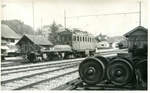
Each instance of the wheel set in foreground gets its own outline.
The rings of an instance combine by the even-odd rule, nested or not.
[[[112,84],[118,87],[123,87],[129,85],[135,89],[139,89],[140,86],[140,89],[147,89],[147,60],[145,60],[145,59],[139,62],[136,62],[136,63],[131,60],[127,59],[129,58],[120,57],[110,58],[110,59],[102,57],[103,56],[94,56],[96,57],[91,57],[84,60],[80,63],[79,69],[79,73],[80,77],[86,85],[97,85],[103,83],[105,83]]]

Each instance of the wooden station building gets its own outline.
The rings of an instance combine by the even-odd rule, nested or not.
[[[123,35],[127,38],[128,42],[128,46],[129,52],[131,52],[136,49],[140,51],[138,52],[137,50],[138,53],[135,54],[140,54],[141,52],[145,54],[146,53],[147,54],[148,39],[148,29],[146,29],[146,28],[142,26],[139,26],[137,27],[125,34]]]
[[[43,36],[39,35],[40,36],[36,35],[37,36],[33,35],[25,35],[17,42],[16,46],[17,44],[18,49],[20,49],[20,53],[24,53],[22,54],[26,53],[24,54],[34,51],[40,51],[41,49],[45,49],[46,50],[50,49],[53,45],[48,39]]]

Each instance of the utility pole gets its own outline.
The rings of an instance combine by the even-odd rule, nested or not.
[[[4,20],[8,20],[7,19],[7,9],[5,13],[6,15],[4,15],[4,10],[5,6],[6,7],[8,6],[6,4],[2,4],[1,7],[2,8],[3,8],[2,12],[0,13],[3,13],[2,15]]]
[[[139,26],[141,26],[141,0],[139,2]]]
[[[34,17],[34,0],[32,0],[32,16],[33,26],[33,30],[35,30]]]
[[[66,11],[64,9],[64,26],[66,30]]]
[[[35,40],[35,30],[34,17],[34,0],[32,0],[32,15],[33,27],[33,32],[34,30],[33,35],[33,40]],[[35,45],[33,50],[35,53],[36,50]]]

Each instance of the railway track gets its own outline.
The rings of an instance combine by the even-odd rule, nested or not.
[[[21,60],[22,59],[16,60],[18,59],[14,60],[13,58],[12,62],[9,58],[9,60],[6,60],[6,62],[2,62],[1,65],[1,67],[14,67],[12,66],[16,67],[15,66],[27,65],[38,64],[43,63],[47,63],[51,62],[52,63],[56,61],[53,61],[42,62],[38,63],[40,62],[34,63],[28,63],[23,61],[23,59]],[[123,50],[114,50],[100,51],[95,53],[97,54],[106,55],[112,53],[110,54],[115,53],[117,52],[117,53],[121,51],[128,51],[125,49],[121,49]],[[58,60],[60,63],[62,60]],[[63,60],[65,61],[67,61],[67,60]],[[80,59],[80,58],[79,57],[79,59]],[[69,61],[70,60],[68,60],[68,61]],[[7,61],[8,61],[8,62],[7,63]]]
[[[44,82],[58,78],[62,76],[67,75],[71,73],[77,72],[78,66],[77,64],[71,64],[73,65],[65,66],[61,67],[56,69],[40,72],[27,75],[24,75],[19,77],[8,79],[3,80],[1,81],[2,89],[16,90],[21,89],[27,88],[38,84]]]
[[[79,58],[81,59],[76,59],[66,60],[51,62],[46,62],[34,64],[29,64],[16,66],[10,67],[2,67],[1,69],[2,73],[4,71],[11,71],[9,70],[13,71],[12,70],[24,69],[36,67],[40,67],[44,66],[53,65],[63,64],[71,62],[80,61],[84,59],[85,58]]]
[[[5,90],[17,90],[26,89],[31,90],[35,89],[37,90],[42,89],[40,90],[47,89],[52,89],[61,85],[78,77],[78,67],[79,63],[85,58],[82,58],[78,59],[67,60],[52,62],[48,62],[36,64],[21,65],[17,66],[9,67],[2,67],[1,72],[1,81],[2,89]],[[104,53],[106,54],[102,54],[106,57],[109,56],[114,56],[117,54]]]
[[[28,68],[22,68],[18,69],[20,68],[15,69],[11,69],[10,71],[10,68],[7,72],[6,68],[4,71],[1,71],[1,75],[4,75],[2,76],[9,74],[9,75],[15,73],[25,72],[29,71],[27,72],[32,71],[36,71],[45,69],[54,68],[58,68],[59,67],[68,65],[73,64],[78,64],[82,61],[73,61],[69,62],[66,62],[58,64],[54,64],[42,65],[43,66],[39,65],[34,67],[31,66],[30,68],[26,67]]]

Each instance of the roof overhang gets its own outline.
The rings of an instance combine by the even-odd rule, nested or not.
[[[139,27],[136,27],[130,31],[124,34],[123,36],[128,37],[133,33],[136,31],[140,30],[144,31],[148,31],[148,29],[142,26],[137,26]]]

